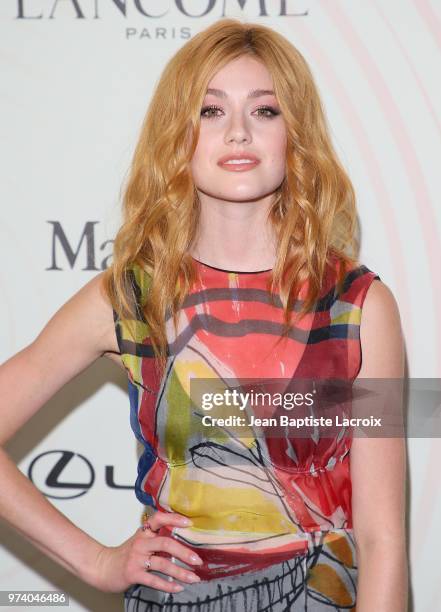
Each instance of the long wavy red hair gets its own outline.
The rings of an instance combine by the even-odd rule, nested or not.
[[[106,292],[117,315],[128,320],[136,319],[136,306],[127,272],[130,264],[137,263],[146,273],[149,280],[148,297],[142,309],[159,366],[163,368],[167,359],[166,312],[171,312],[176,327],[178,312],[195,278],[194,263],[188,251],[195,236],[199,214],[199,200],[190,169],[190,163],[198,141],[200,113],[208,83],[216,72],[230,61],[246,53],[263,62],[272,76],[274,89],[287,128],[286,175],[275,195],[268,219],[278,236],[277,260],[268,282],[268,292],[278,291],[284,308],[284,336],[292,324],[292,306],[303,283],[307,282],[307,293],[298,317],[312,310],[321,289],[326,266],[333,255],[339,262],[338,293],[348,266],[357,265],[356,216],[355,194],[352,185],[333,148],[320,98],[309,67],[300,52],[284,37],[268,27],[226,18],[216,22],[190,39],[168,62],[155,89],[145,117],[134,153],[123,197],[123,221],[114,241],[113,261],[104,274]]]

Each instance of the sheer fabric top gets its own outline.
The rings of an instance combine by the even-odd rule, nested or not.
[[[190,400],[190,382],[195,379],[267,379],[336,378],[354,381],[361,367],[360,326],[364,299],[372,280],[381,278],[362,264],[346,272],[342,294],[336,295],[338,260],[333,259],[327,269],[321,293],[313,311],[294,326],[286,340],[274,346],[282,330],[283,308],[278,295],[273,305],[265,287],[270,270],[249,273],[224,270],[194,260],[199,275],[180,311],[177,336],[171,319],[167,320],[168,360],[162,380],[156,374],[148,327],[139,308],[134,343],[124,320],[119,320],[114,311],[115,329],[122,360],[127,370],[131,428],[143,447],[134,492],[140,502],[159,510],[177,512],[190,518],[194,524],[187,528],[162,528],[161,533],[171,535],[194,550],[204,561],[199,576],[210,579],[261,568],[307,550],[319,535],[333,538],[342,551],[348,538],[352,539],[350,460],[351,436],[339,435],[334,438],[274,438],[254,435],[251,428],[242,437],[232,428],[222,427],[214,441],[201,422],[202,409]],[[148,298],[150,276],[134,263],[129,270],[137,303],[142,306]],[[303,292],[294,307],[298,311]]]

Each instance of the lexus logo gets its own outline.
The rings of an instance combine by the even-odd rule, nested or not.
[[[95,472],[91,463],[82,455],[70,451],[60,450],[53,450],[37,455],[30,464],[28,471],[28,477],[41,492],[48,497],[58,499],[70,499],[79,497],[85,494],[90,489],[94,482],[95,478]],[[73,479],[69,474],[78,474],[79,482]]]
[[[95,482],[95,471],[91,462],[81,454],[66,450],[52,450],[37,455],[30,464],[28,470],[28,477],[35,486],[47,497],[57,499],[71,499],[80,497],[89,491]],[[105,466],[105,484],[113,489],[128,489],[133,490],[134,486],[114,484],[114,466]]]

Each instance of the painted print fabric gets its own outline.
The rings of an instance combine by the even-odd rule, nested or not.
[[[336,295],[338,260],[331,259],[320,296],[313,312],[308,314],[292,329],[288,338],[274,347],[282,329],[283,309],[278,295],[273,305],[266,290],[266,282],[271,271],[246,273],[225,271],[194,260],[199,275],[181,309],[177,335],[171,319],[167,319],[168,357],[165,373],[160,381],[156,374],[148,327],[139,308],[136,324],[136,343],[130,337],[125,320],[119,320],[114,312],[116,334],[123,362],[127,370],[131,427],[144,449],[139,461],[135,492],[140,502],[159,510],[177,512],[192,519],[193,526],[185,528],[161,529],[161,535],[170,535],[195,550],[205,563],[195,569],[203,581],[216,581],[279,566],[297,556],[311,553],[317,540],[326,537],[335,561],[324,555],[314,568],[313,584],[316,593],[337,605],[351,598],[346,569],[355,567],[351,509],[350,454],[351,436],[339,435],[334,438],[298,438],[234,437],[226,431],[217,444],[205,437],[199,413],[190,402],[190,381],[195,378],[231,379],[254,378],[342,378],[353,382],[361,366],[360,327],[363,302],[371,281],[381,278],[362,264],[346,273],[342,294]],[[149,275],[134,263],[129,270],[137,304],[143,305],[148,296]],[[296,311],[306,293],[306,287],[302,287]]]
[[[329,612],[337,610],[355,610],[357,570],[355,563],[355,544],[351,538],[343,540],[331,534],[321,533],[311,545],[309,551],[260,570],[193,584],[176,581],[184,586],[184,590],[176,594],[171,594],[142,585],[135,585],[126,591],[124,598],[124,612],[305,612]],[[166,575],[156,571],[155,574],[166,579]],[[180,567],[191,567],[179,561]]]

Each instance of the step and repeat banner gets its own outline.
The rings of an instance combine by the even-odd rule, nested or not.
[[[356,188],[361,236],[361,260],[392,289],[400,309],[406,345],[406,375],[413,378],[441,377],[441,286],[440,263],[441,205],[441,91],[439,78],[441,59],[441,2],[435,0],[79,0],[4,0],[0,3],[1,139],[0,275],[1,363],[32,342],[58,308],[111,261],[113,239],[119,225],[122,187],[150,96],[167,60],[196,33],[224,16],[269,25],[287,38],[302,52],[312,69],[324,103],[335,147]],[[107,546],[120,544],[138,528],[143,507],[133,494],[140,449],[130,428],[127,380],[124,371],[107,359],[100,359],[56,394],[11,440],[6,448],[21,470],[55,506],[83,530]],[[414,437],[408,440],[408,518],[411,579],[411,610],[432,612],[441,596],[441,573],[433,555],[441,541],[441,528],[437,519],[441,510],[441,446],[437,437]],[[0,590],[49,589],[67,590],[72,610],[121,610],[122,594],[105,594],[86,585],[40,552],[13,530],[1,524]],[[59,359],[69,359],[68,345]]]

